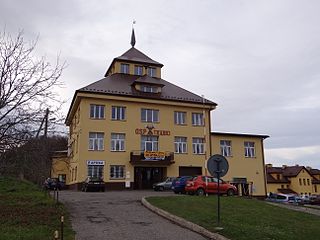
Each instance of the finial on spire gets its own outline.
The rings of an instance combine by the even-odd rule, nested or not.
[[[133,25],[137,22],[134,20],[133,19],[132,28],[131,43],[132,47],[134,47],[136,42],[135,37],[135,35]]]

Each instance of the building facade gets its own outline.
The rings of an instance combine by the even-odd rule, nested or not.
[[[297,165],[295,166],[288,166],[284,165],[281,167],[273,167],[271,163],[266,165],[267,181],[267,191],[274,193],[297,194],[303,196],[307,195],[309,196],[313,194],[319,194],[320,178],[320,170],[302,166]]]
[[[262,139],[266,136],[251,135],[211,133],[211,122],[210,113],[216,108],[217,104],[211,101],[175,85],[161,78],[162,64],[150,58],[135,48],[135,38],[131,42],[132,47],[121,56],[114,58],[106,72],[104,78],[76,91],[74,96],[65,122],[70,132],[68,158],[69,162],[66,171],[67,185],[78,189],[87,176],[100,177],[104,179],[107,189],[142,189],[151,188],[153,183],[161,181],[166,177],[172,176],[208,174],[205,167],[208,158],[214,153],[220,153],[220,140],[228,140],[233,142],[233,156],[226,156],[230,161],[230,172],[227,176],[228,180],[240,179],[253,182],[252,186],[256,189],[255,195],[265,195],[266,191],[264,177],[264,164]],[[250,155],[254,150],[254,155],[246,156],[246,148]],[[245,147],[245,142],[254,145]],[[242,145],[242,150],[237,147],[238,143]],[[241,152],[241,157],[237,158],[236,154]],[[241,137],[247,141],[241,142]]]

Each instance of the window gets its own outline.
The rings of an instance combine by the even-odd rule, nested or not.
[[[124,151],[125,149],[125,134],[117,133],[112,133],[111,136],[111,151]]]
[[[201,113],[192,113],[192,125],[195,126],[203,126],[204,124],[203,114]]]
[[[220,140],[220,144],[221,154],[222,155],[226,157],[231,156],[231,141],[229,140]]]
[[[310,185],[310,181],[311,180],[307,179],[307,185]]]
[[[142,87],[141,85],[141,91],[151,93],[156,93],[158,92],[158,88],[154,86],[143,85]]]
[[[280,180],[280,174],[277,174],[277,180]]]
[[[100,151],[104,150],[104,133],[90,132],[89,135],[89,150],[95,150]]]
[[[121,67],[120,72],[125,74],[129,74],[129,64],[121,64]]]
[[[121,165],[111,165],[110,168],[110,178],[113,179],[124,179],[125,177],[125,166]]]
[[[284,189],[284,185],[281,185],[281,189]]]
[[[147,72],[148,70],[148,75],[152,77],[155,77],[156,75],[156,68],[150,67],[148,67]]]
[[[103,105],[98,105],[90,104],[90,118],[99,119],[104,119],[105,106]]]
[[[317,191],[317,185],[315,183],[314,187],[316,193]]]
[[[141,150],[144,151],[158,151],[158,136],[142,136],[141,139]]]
[[[111,116],[112,114],[112,120],[125,120],[125,116],[126,108],[124,107],[116,106],[112,106],[112,111]]]
[[[141,109],[141,121],[146,122],[159,122],[159,110],[149,109]]]
[[[303,179],[303,185],[306,185],[306,181],[307,180]]]
[[[204,138],[194,138],[192,139],[193,153],[196,154],[204,154]]]
[[[141,75],[139,76],[143,75],[143,67],[141,66],[135,66],[134,74],[137,75]]]
[[[302,182],[300,177],[299,180],[299,184],[302,185]]]
[[[103,167],[105,166],[99,165],[88,165],[88,175],[89,177],[100,178],[102,179],[103,177]]]
[[[176,111],[175,113],[174,111],[174,123],[179,125],[183,125],[186,124],[186,112],[180,112]]]
[[[255,157],[255,146],[254,142],[244,142],[245,152],[245,157]]]
[[[175,153],[187,153],[187,138],[185,137],[175,137],[174,141],[175,147]]]

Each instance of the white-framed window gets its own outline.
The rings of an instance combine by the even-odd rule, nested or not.
[[[253,142],[244,142],[245,157],[255,157],[255,143]]]
[[[142,108],[141,111],[141,121],[144,122],[159,122],[159,110],[151,109],[146,109]]]
[[[175,137],[174,141],[175,149],[175,153],[187,153],[187,137]]]
[[[111,151],[124,151],[125,149],[125,134],[119,133],[111,133]]]
[[[111,165],[110,168],[110,179],[124,179],[125,177],[125,166],[123,165]]]
[[[222,155],[226,157],[228,157],[232,155],[231,148],[231,141],[229,140],[220,140],[220,144],[221,154]]]
[[[155,77],[156,75],[156,68],[152,67],[148,67],[147,72],[148,70],[148,75],[152,77]]]
[[[158,92],[158,88],[155,86],[154,86],[145,85],[141,86],[141,91],[151,93],[156,93]]]
[[[103,170],[104,166],[100,165],[88,165],[88,172],[87,176],[97,178],[101,178],[102,180],[103,176]]]
[[[192,142],[193,152],[195,154],[204,154],[205,152],[204,142],[205,142],[204,138],[192,138]]]
[[[204,122],[203,113],[192,113],[192,125],[195,126],[204,126]]]
[[[141,150],[144,151],[158,151],[158,136],[141,136]]]
[[[120,68],[120,72],[125,74],[129,74],[129,64],[125,64],[121,63]]]
[[[116,106],[112,106],[112,110],[111,117],[112,120],[125,120],[126,108],[127,107]]]
[[[138,66],[136,65],[134,69],[134,74],[137,75],[141,75],[139,76],[143,75],[143,67],[142,66]]]
[[[180,125],[185,125],[186,123],[186,112],[182,112],[176,111],[174,113],[174,123]]]
[[[89,132],[89,150],[103,151],[104,149],[104,133],[98,132]]]
[[[104,119],[105,117],[105,106],[103,105],[90,104],[90,118],[99,119]]]

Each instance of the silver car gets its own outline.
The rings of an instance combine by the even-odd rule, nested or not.
[[[153,187],[154,191],[158,191],[171,190],[172,182],[175,178],[176,177],[167,177],[167,179],[165,181],[154,184],[153,183]]]

